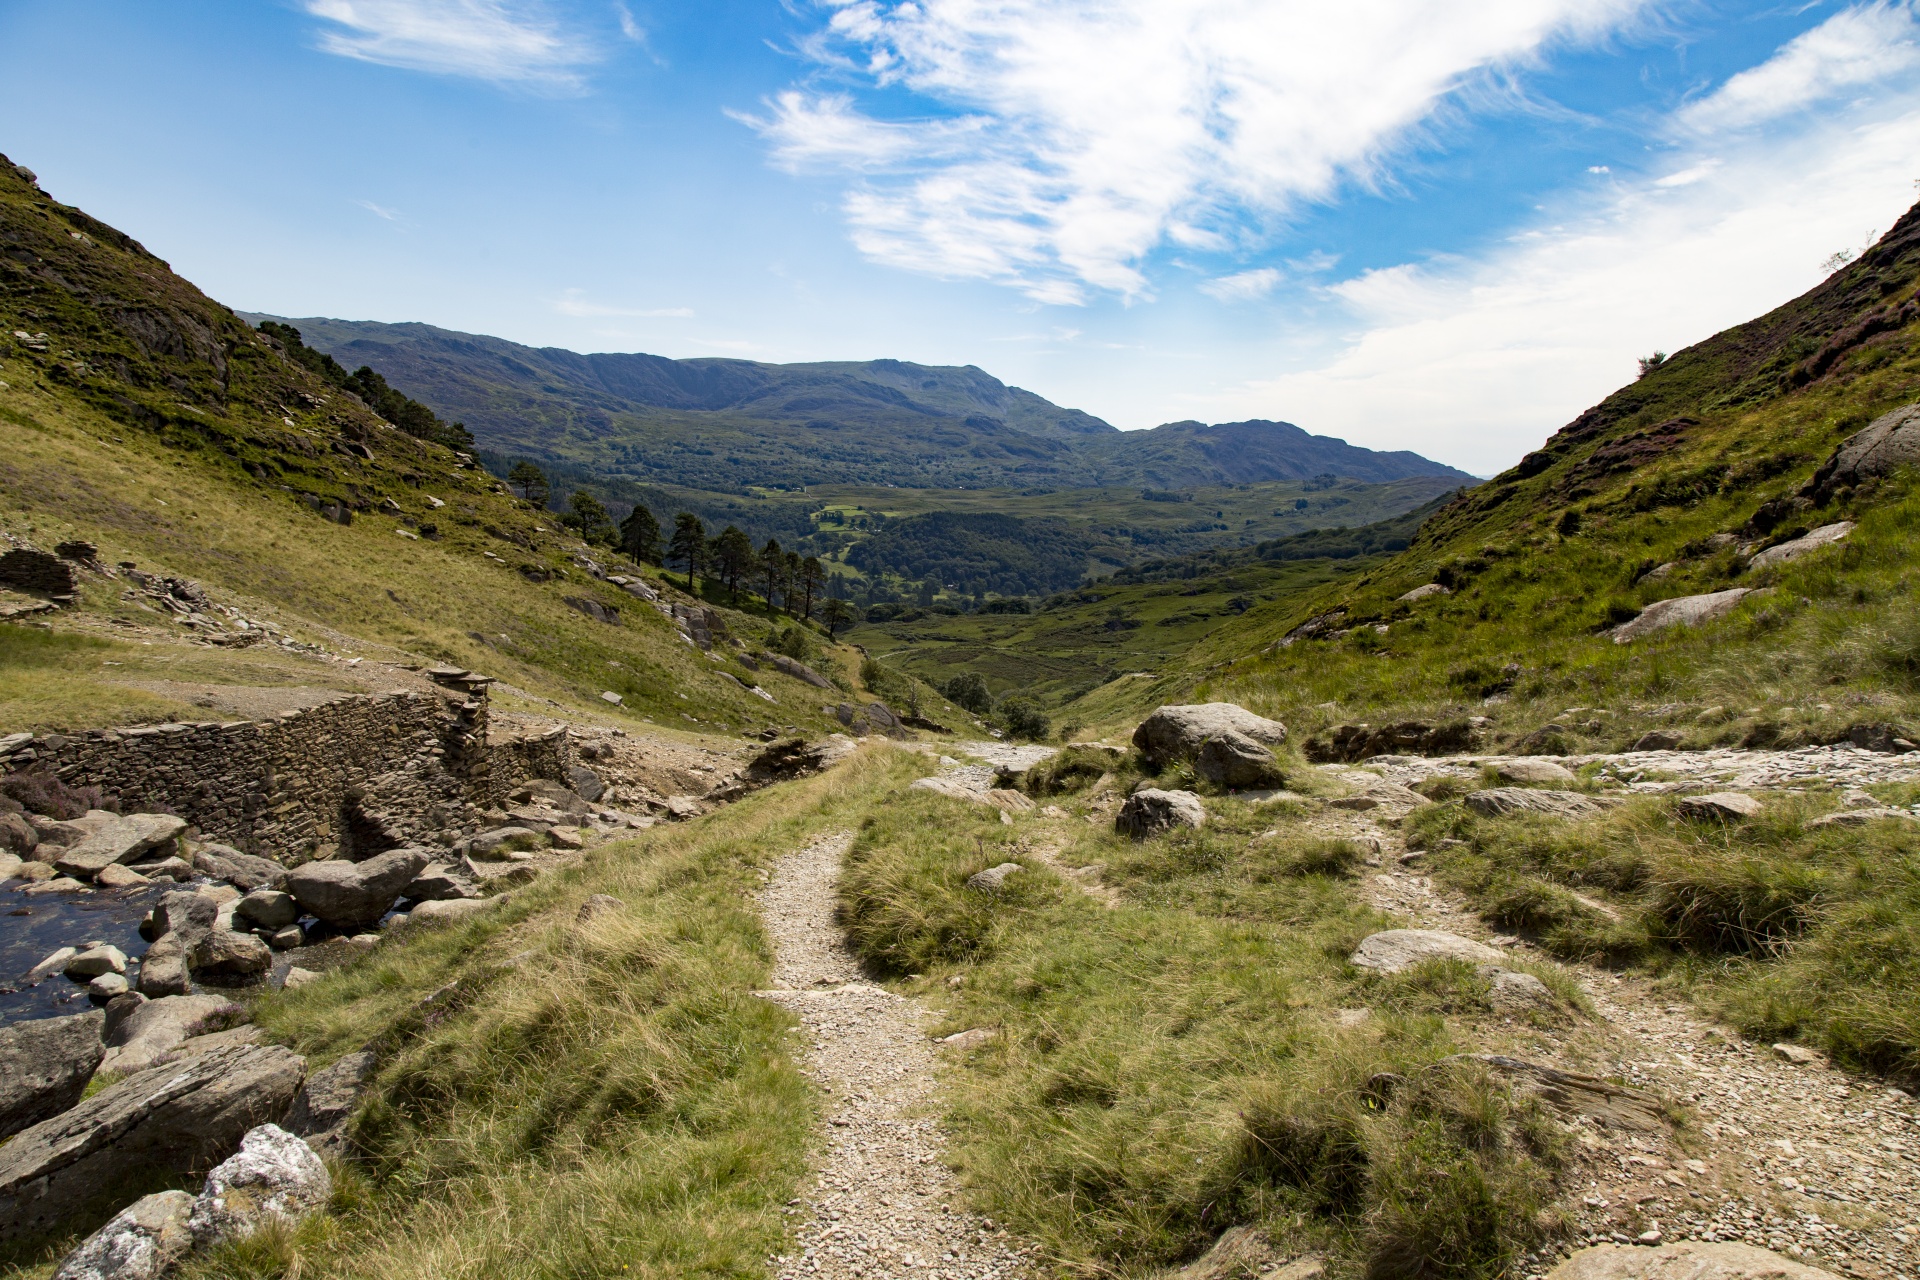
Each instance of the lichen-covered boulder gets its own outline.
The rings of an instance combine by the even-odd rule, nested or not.
[[[246,1132],[237,1152],[212,1170],[192,1207],[188,1226],[196,1247],[206,1248],[228,1241],[244,1239],[271,1222],[294,1224],[324,1205],[331,1194],[331,1180],[323,1160],[305,1141],[270,1122]]]
[[[1227,733],[1237,733],[1265,746],[1277,745],[1286,741],[1287,731],[1284,725],[1257,715],[1235,704],[1217,702],[1202,704],[1165,705],[1158,708],[1139,725],[1132,736],[1133,743],[1150,763],[1159,766],[1194,759],[1208,739]]]

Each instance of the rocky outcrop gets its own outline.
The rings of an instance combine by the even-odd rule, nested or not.
[[[1144,839],[1182,827],[1199,828],[1205,824],[1205,808],[1198,795],[1185,790],[1164,790],[1148,788],[1136,792],[1127,798],[1115,820],[1116,829],[1136,840]]]
[[[1663,600],[1650,605],[1633,619],[1614,629],[1612,636],[1615,644],[1625,644],[1656,631],[1675,626],[1693,626],[1720,618],[1731,612],[1751,591],[1745,588],[1734,588],[1717,592]]]
[[[89,881],[109,865],[132,862],[144,855],[171,845],[187,825],[178,816],[142,813],[125,816],[96,811],[87,815],[93,827],[83,838],[65,847],[51,862],[59,872]]]
[[[187,995],[150,999],[133,1010],[107,1035],[105,1055],[101,1064],[104,1070],[122,1073],[148,1068],[192,1037],[216,1029],[244,1016],[241,1007],[223,997],[207,995]]]
[[[768,660],[774,668],[789,676],[821,689],[833,689],[831,681],[803,663],[784,655],[774,654]]]
[[[65,1017],[35,1019],[0,1028],[0,1141],[68,1109],[79,1100],[105,1052],[102,1036],[106,1014],[98,1010]]]
[[[1842,540],[1856,528],[1855,523],[1843,521],[1817,528],[1804,535],[1778,544],[1756,554],[1748,563],[1748,570],[1757,571],[1779,566]]]
[[[249,1129],[283,1115],[304,1076],[304,1059],[279,1046],[229,1045],[137,1071],[60,1115],[26,1129],[0,1147],[0,1240],[50,1231],[96,1200],[102,1188],[159,1174],[176,1175],[208,1166],[230,1153]]]
[[[1759,1247],[1733,1242],[1684,1241],[1652,1247],[1605,1244],[1578,1250],[1548,1273],[1547,1280],[1839,1280],[1834,1273],[1801,1263]]]
[[[1563,817],[1582,817],[1600,813],[1603,807],[1597,800],[1575,792],[1519,788],[1490,788],[1468,794],[1462,802],[1468,809],[1482,817],[1495,817],[1518,813],[1533,813]]]
[[[318,918],[342,928],[363,927],[377,923],[431,859],[427,850],[403,847],[358,863],[335,860],[307,863],[290,873],[286,887],[300,906]]]
[[[1900,407],[1880,416],[1859,432],[1843,441],[1809,481],[1802,493],[1823,504],[1839,489],[1859,486],[1864,481],[1882,478],[1905,466],[1920,464],[1920,403]]]
[[[1363,723],[1339,725],[1309,739],[1302,746],[1308,759],[1317,762],[1356,762],[1382,755],[1436,756],[1477,750],[1483,743],[1487,722],[1482,716],[1444,722],[1411,720],[1378,726]]]
[[[1738,792],[1719,792],[1702,795],[1685,797],[1676,803],[1676,812],[1682,816],[1699,820],[1735,821],[1759,815],[1762,807],[1759,801],[1750,795]]]
[[[1383,973],[1397,973],[1429,960],[1456,959],[1479,965],[1486,964],[1504,966],[1505,956],[1500,951],[1481,943],[1453,934],[1434,930],[1402,929],[1373,934],[1363,940],[1348,959],[1356,967]]]
[[[1165,705],[1156,709],[1135,730],[1131,740],[1147,761],[1157,767],[1194,759],[1209,738],[1228,732],[1237,733],[1263,746],[1277,745],[1286,741],[1287,731],[1284,725],[1254,714],[1235,704],[1218,702],[1202,704]]]
[[[303,1138],[313,1149],[325,1155],[344,1155],[347,1147],[347,1126],[377,1067],[377,1059],[373,1052],[364,1050],[346,1055],[310,1076],[293,1103],[283,1124],[288,1131]]]
[[[950,776],[937,775],[915,780],[908,789],[925,791],[970,803],[988,805],[1009,812],[1019,812],[1034,809],[1034,802],[1022,793],[1008,788],[979,789]]]
[[[65,1257],[51,1280],[159,1280],[193,1249],[193,1238],[187,1223],[196,1200],[185,1191],[171,1190],[147,1195],[122,1211]]]
[[[188,1225],[195,1247],[203,1249],[247,1238],[268,1224],[294,1225],[324,1205],[332,1191],[330,1175],[319,1155],[300,1138],[269,1122],[249,1130],[241,1140],[240,1149],[209,1172],[201,1193],[194,1199]]]

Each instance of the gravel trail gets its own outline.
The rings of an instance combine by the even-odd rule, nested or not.
[[[770,1261],[780,1280],[822,1277],[925,1277],[929,1280],[993,1280],[1020,1275],[1026,1270],[1022,1252],[989,1222],[960,1208],[957,1181],[941,1159],[944,1139],[934,1119],[936,1054],[921,1007],[865,980],[834,919],[837,874],[851,835],[835,832],[782,859],[759,898],[776,951],[774,989],[761,993],[799,1016],[809,1040],[805,1068],[830,1096],[824,1158],[811,1194],[791,1207],[797,1221],[789,1250]]]

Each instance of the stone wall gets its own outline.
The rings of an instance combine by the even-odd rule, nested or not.
[[[26,768],[49,770],[73,786],[96,786],[131,811],[164,809],[187,819],[205,838],[290,863],[339,852],[356,857],[472,822],[474,807],[496,806],[518,780],[536,776],[567,782],[574,757],[565,728],[539,737],[494,743],[488,739],[484,684],[445,694],[406,692],[375,696],[354,695],[264,721],[180,724],[0,739],[0,772]]]

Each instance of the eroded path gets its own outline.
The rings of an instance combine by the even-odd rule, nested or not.
[[[958,1182],[942,1161],[943,1136],[931,1114],[936,1097],[935,1052],[921,1007],[865,980],[835,921],[834,906],[840,863],[852,837],[836,832],[780,860],[760,898],[766,925],[777,949],[773,989],[762,994],[797,1014],[809,1039],[804,1067],[830,1096],[824,1159],[813,1191],[793,1207],[799,1220],[790,1250],[772,1261],[780,1280],[808,1277],[925,1277],[946,1280],[990,1280],[1024,1272],[1023,1255],[992,1224],[960,1206]]]

